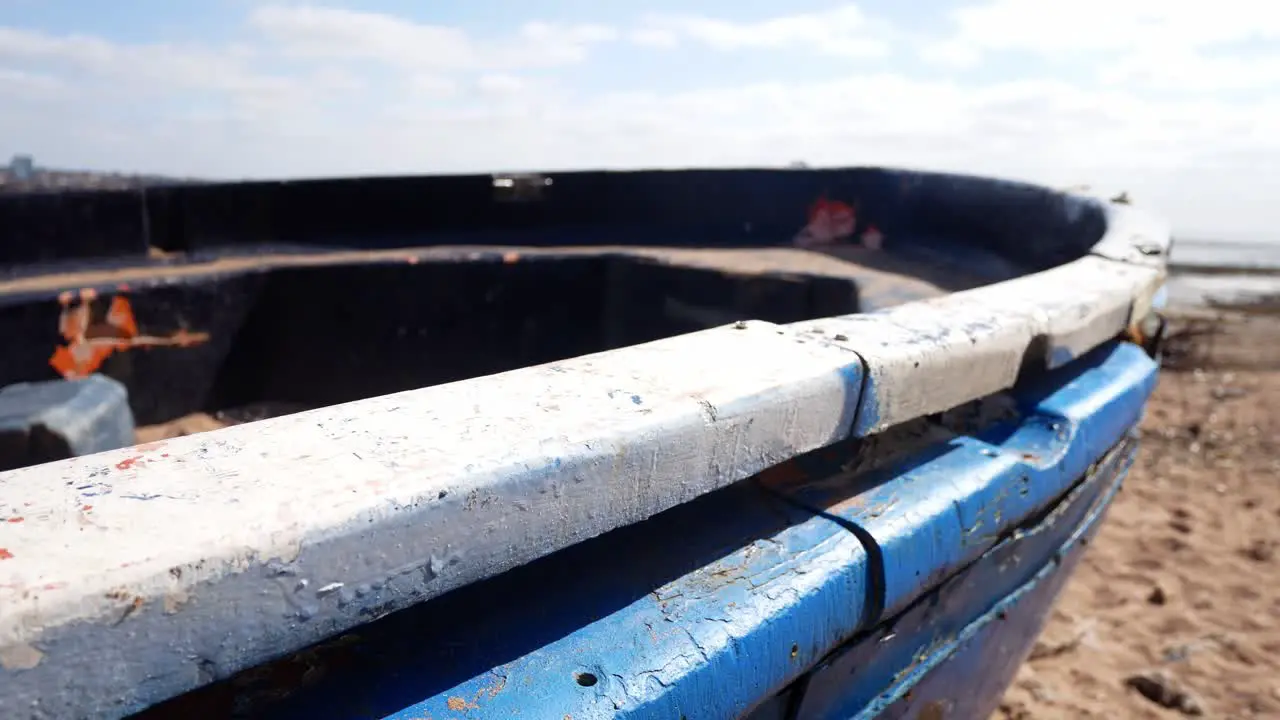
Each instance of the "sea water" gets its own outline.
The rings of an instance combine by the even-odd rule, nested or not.
[[[1175,306],[1215,304],[1247,304],[1267,301],[1280,303],[1280,242],[1249,242],[1176,239],[1171,258],[1171,275],[1168,286],[1168,303]]]

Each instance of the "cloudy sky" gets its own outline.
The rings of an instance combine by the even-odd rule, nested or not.
[[[0,0],[0,156],[27,151],[42,165],[153,172],[219,178],[597,168],[778,165],[801,159],[813,165],[893,165],[963,171],[1113,191],[1123,189],[1167,215],[1183,233],[1280,241],[1280,12],[1247,0],[949,0],[788,1],[739,0],[623,2],[619,0],[332,0],[333,4],[285,4],[243,0]]]

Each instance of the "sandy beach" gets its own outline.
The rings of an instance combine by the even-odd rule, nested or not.
[[[1280,313],[1233,314],[1203,311],[1176,317],[1160,383],[1143,423],[1141,454],[1097,539],[1058,602],[1048,625],[994,717],[1003,720],[1054,718],[1165,718],[1200,715],[1221,718],[1280,718],[1280,416],[1274,408],[1280,400]]]

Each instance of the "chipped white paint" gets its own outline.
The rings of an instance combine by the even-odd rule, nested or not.
[[[796,323],[793,328],[806,335],[821,337],[858,353],[866,361],[867,381],[861,397],[855,433],[863,436],[929,413],[941,411],[1013,386],[1024,363],[1052,368],[1064,364],[1120,334],[1151,311],[1153,300],[1164,281],[1164,266],[1150,261],[1161,256],[1139,253],[1145,260],[1140,264],[1091,255],[1053,269],[982,288],[898,306],[880,312]],[[1121,257],[1120,244],[1134,237],[1161,247],[1168,245],[1167,227],[1131,209],[1111,205],[1107,210],[1111,228],[1097,246]]]
[[[485,378],[375,398],[146,446],[0,474],[4,513],[0,529],[0,717],[114,717],[617,527],[635,522],[854,431],[865,434],[1011,386],[1028,352],[1053,367],[1117,335],[1148,311],[1164,269],[1148,252],[1131,261],[1121,245],[1132,237],[1168,238],[1127,210],[1112,209],[1112,228],[1093,256],[1029,277],[867,315],[826,319],[784,328],[753,322]]]
[[[847,350],[794,338],[769,323],[750,322],[510,373],[375,398],[159,443],[0,474],[0,498],[9,517],[0,517],[0,573],[0,718],[118,716],[382,615],[653,514],[848,435],[861,381],[861,361]]]
[[[858,353],[867,362],[867,383],[861,398],[856,433],[864,436],[925,414],[939,412],[1012,386],[1024,362],[1057,367],[1125,331],[1137,298],[1149,298],[1157,289],[1161,275],[1157,269],[1134,266],[1091,256],[1049,271],[988,287],[895,307],[878,313],[846,316],[796,324],[797,331],[820,336]]]
[[[1164,220],[1124,205],[1103,201],[1098,201],[1106,217],[1108,230],[1104,237],[1092,248],[1092,254],[1128,263],[1163,269],[1167,265],[1172,243],[1171,226]]]

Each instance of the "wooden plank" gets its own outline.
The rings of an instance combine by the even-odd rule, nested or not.
[[[648,516],[848,435],[861,382],[861,361],[847,350],[800,340],[767,323],[743,323],[569,361],[355,402],[160,443],[18,470],[1,475],[0,559],[0,718],[121,715],[369,620]]]
[[[881,312],[802,322],[790,326],[805,336],[828,341],[858,353],[867,362],[867,380],[854,433],[867,435],[920,416],[945,410],[1012,386],[1026,363],[1050,369],[1062,365],[1126,331],[1136,308],[1144,314],[1164,278],[1162,270],[1088,256],[1058,268],[979,289],[893,307]]]
[[[968,291],[896,306],[879,312],[795,323],[789,327],[805,336],[830,342],[857,352],[866,362],[867,380],[861,395],[855,434],[868,435],[921,416],[942,411],[1013,386],[1024,367],[1053,369],[1124,333],[1149,314],[1166,277],[1164,251],[1150,252],[1169,247],[1169,228],[1162,220],[1126,206],[1110,205],[1106,209],[1109,226],[1091,255],[1046,271]]]

